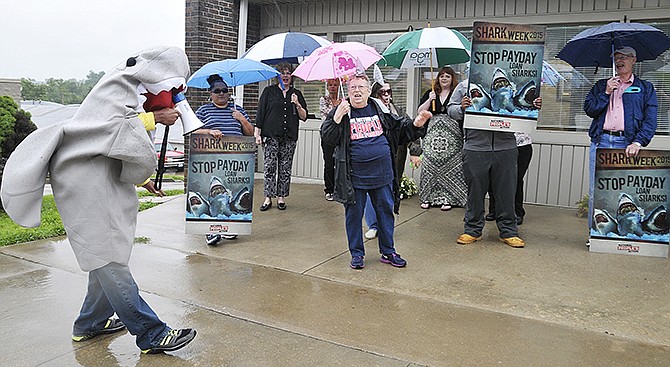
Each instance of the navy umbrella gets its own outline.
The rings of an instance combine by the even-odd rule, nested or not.
[[[556,56],[574,67],[613,67],[612,55],[614,50],[622,46],[632,46],[636,51],[638,61],[652,60],[656,58],[670,47],[670,38],[660,30],[648,25],[637,23],[624,23],[614,22],[605,25],[584,30],[571,39]]]

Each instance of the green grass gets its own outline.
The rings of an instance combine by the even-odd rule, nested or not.
[[[64,235],[65,231],[59,215],[52,195],[48,195],[43,197],[41,225],[35,228],[24,228],[13,222],[4,211],[0,211],[0,228],[3,228],[0,232],[0,246],[4,246],[8,245]]]
[[[150,238],[145,236],[141,236],[139,237],[135,237],[134,242],[134,243],[141,244],[147,244],[151,242]]]
[[[171,189],[169,190],[164,190],[166,196],[172,196],[179,195],[184,193],[184,189]],[[142,191],[138,191],[138,197],[143,197],[156,196],[146,190],[140,190]]]
[[[0,210],[0,247],[20,243],[49,238],[65,235],[65,231],[54,201],[53,195],[45,195],[43,199],[41,215],[41,226],[34,228],[24,228],[13,222],[5,212]],[[140,202],[139,211],[145,210],[158,205],[160,203],[148,202]],[[177,189],[173,190],[165,190],[166,196],[171,196],[183,194],[183,189]],[[153,196],[149,192],[145,190],[138,191],[138,197]]]

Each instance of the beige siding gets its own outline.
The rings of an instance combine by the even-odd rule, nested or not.
[[[405,30],[410,23],[416,28],[425,26],[428,21],[434,26],[467,27],[475,20],[501,20],[528,23],[544,24],[616,21],[626,16],[630,19],[660,19],[670,17],[670,0],[492,0],[484,1],[406,0],[381,0],[359,1],[298,1],[291,3],[264,5],[262,13],[263,35],[290,30],[322,34],[328,32],[345,32],[363,29],[373,23],[379,23],[382,27],[376,30]]]

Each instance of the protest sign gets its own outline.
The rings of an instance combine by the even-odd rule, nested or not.
[[[533,132],[537,124],[538,109],[533,106],[533,100],[539,97],[544,46],[546,31],[544,26],[507,24],[483,22],[474,22],[469,77],[468,94],[473,104],[465,110],[464,128],[510,132]]]
[[[224,136],[220,138],[215,138],[208,134],[191,134],[190,139],[190,148],[188,164],[186,219],[186,234],[221,233],[242,235],[251,234],[253,185],[254,181],[256,144],[253,137],[239,136]]]
[[[661,257],[668,257],[669,237],[668,231],[669,225],[667,210],[669,206],[670,189],[668,179],[670,175],[670,151],[641,150],[637,157],[627,157],[624,149],[597,149],[596,160],[593,225],[590,231],[590,251]]]

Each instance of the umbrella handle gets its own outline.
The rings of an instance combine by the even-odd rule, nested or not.
[[[155,181],[154,185],[156,189],[160,191],[162,189],[163,175],[166,170],[164,166],[165,164],[166,152],[168,141],[169,129],[169,125],[165,125],[164,136],[162,142],[160,154],[158,158],[156,173]]]
[[[612,54],[611,52],[612,62],[613,77],[616,76],[616,67],[614,57],[614,48],[615,50],[614,41],[614,32],[612,32],[611,35],[611,46]]]
[[[431,88],[433,92],[435,91],[434,87],[433,74],[433,62],[432,58],[433,54],[433,48],[429,48],[430,67],[431,83]],[[436,103],[434,98],[432,101],[432,111],[436,111]],[[428,28],[432,27],[431,26],[430,22],[428,22]]]

